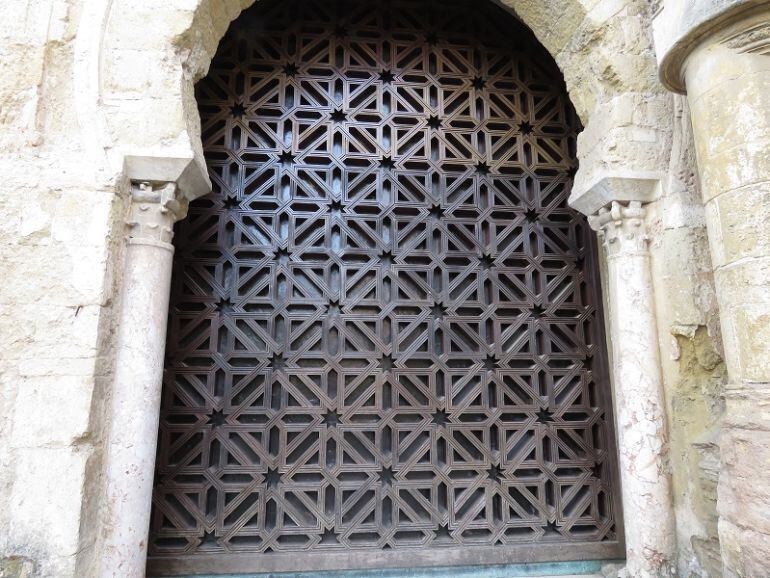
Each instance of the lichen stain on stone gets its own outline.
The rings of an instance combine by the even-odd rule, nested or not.
[[[682,541],[689,543],[691,554],[689,561],[683,551],[679,571],[683,577],[722,577],[722,566],[717,525],[718,520],[716,491],[720,464],[719,445],[720,425],[724,407],[722,393],[727,377],[725,363],[716,348],[715,341],[704,325],[676,325],[671,328],[672,337],[676,343],[676,358],[679,374],[678,379],[671,382],[671,424],[673,455],[672,465],[674,490],[679,498],[679,508],[690,508],[684,524],[680,518],[678,532]]]
[[[20,556],[10,556],[6,557],[0,558],[0,578],[31,578],[34,576],[35,568],[34,562],[28,558]]]

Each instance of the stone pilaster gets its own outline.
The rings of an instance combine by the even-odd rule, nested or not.
[[[655,315],[645,210],[640,201],[612,202],[589,218],[589,224],[600,236],[607,260],[608,272],[608,294],[614,392],[627,555],[626,575],[636,578],[654,578],[674,575],[676,544],[668,455],[667,428]]]
[[[101,551],[100,575],[104,578],[135,578],[144,576],[161,392],[161,387],[173,252],[172,238],[174,222],[186,214],[187,200],[181,196],[176,182],[132,182],[129,214],[126,221],[127,241],[116,352],[116,366],[109,411],[110,429],[105,461],[105,536]]]

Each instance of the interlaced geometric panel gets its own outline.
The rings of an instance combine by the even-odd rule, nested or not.
[[[153,558],[225,554],[292,555],[286,567],[302,568],[308,553],[393,550],[407,553],[479,546],[507,549],[522,544],[569,544],[618,543],[613,439],[594,246],[585,219],[566,205],[576,164],[575,141],[579,126],[559,74],[523,26],[490,2],[261,0],[232,25],[198,91],[204,147],[215,192],[191,205],[188,218],[178,225],[151,540]]]

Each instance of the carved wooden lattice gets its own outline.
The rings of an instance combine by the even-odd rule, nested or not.
[[[215,193],[191,205],[189,218],[178,226],[150,556],[159,559],[221,553],[272,556],[296,551],[281,568],[302,568],[308,552],[432,550],[483,545],[501,550],[523,544],[618,543],[612,437],[593,245],[584,218],[567,207],[578,124],[558,75],[524,27],[492,3],[261,1],[233,24],[198,92],[204,145]]]

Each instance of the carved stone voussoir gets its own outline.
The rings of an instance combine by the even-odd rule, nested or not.
[[[131,181],[131,206],[127,224],[130,230],[129,239],[171,243],[173,236],[173,223],[186,215],[188,202],[180,193],[175,182],[156,183]]]
[[[646,251],[649,238],[645,221],[646,210],[639,201],[632,201],[625,203],[614,201],[613,202],[599,210],[597,214],[588,218],[589,224],[600,235],[609,257],[621,253]]]

